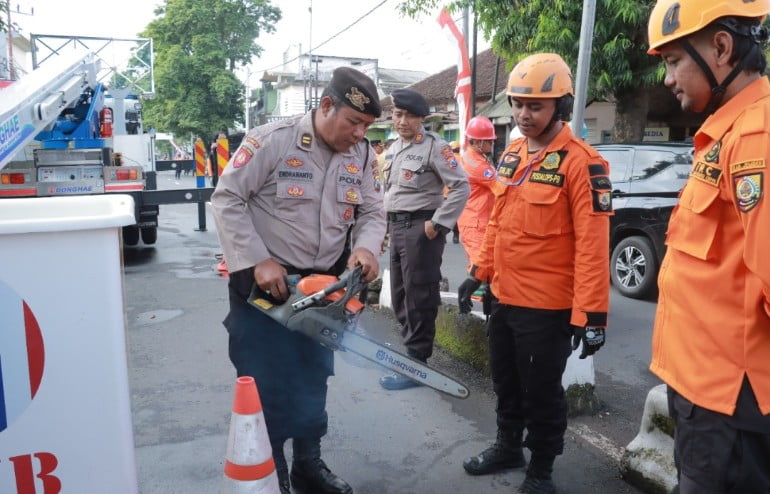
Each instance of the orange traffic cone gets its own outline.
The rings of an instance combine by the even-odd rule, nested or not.
[[[224,472],[224,480],[221,494],[281,494],[260,400],[253,377],[239,377],[236,383]]]

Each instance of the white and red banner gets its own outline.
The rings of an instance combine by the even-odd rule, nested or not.
[[[446,9],[442,9],[438,17],[438,22],[450,40],[456,43],[458,51],[458,73],[455,94],[457,105],[459,121],[459,129],[460,137],[459,141],[463,147],[465,143],[465,128],[471,117],[472,111],[470,106],[471,100],[471,71],[468,53],[465,38]]]

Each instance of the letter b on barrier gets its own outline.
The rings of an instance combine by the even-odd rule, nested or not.
[[[56,456],[50,453],[41,452],[37,453],[17,456],[8,459],[12,462],[16,482],[17,494],[60,494],[62,486],[59,478],[51,474],[56,470],[58,463]],[[33,456],[39,461],[39,470],[35,472],[33,461]],[[36,478],[39,479],[42,486],[42,491],[36,488]]]

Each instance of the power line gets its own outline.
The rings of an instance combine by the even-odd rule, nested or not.
[[[315,51],[351,28],[371,14],[380,7],[390,0],[383,0],[378,4],[346,27],[319,44],[309,50],[310,54]],[[270,71],[299,59],[303,55],[301,54],[289,60],[281,63],[269,68],[255,71],[255,73],[265,72]]]

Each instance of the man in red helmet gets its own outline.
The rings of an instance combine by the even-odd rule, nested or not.
[[[653,336],[651,370],[668,385],[669,410],[676,423],[674,455],[679,475],[679,493],[770,493],[770,290],[770,204],[764,196],[770,158],[770,85],[765,74],[767,63],[764,52],[769,34],[761,21],[770,11],[770,0],[659,0],[651,13],[648,27],[650,54],[660,55],[666,67],[664,84],[673,90],[683,109],[709,115],[694,137],[694,165],[668,225],[666,254],[658,276],[659,296]]]
[[[491,153],[496,137],[494,126],[488,118],[483,116],[475,116],[468,123],[465,134],[468,144],[461,154],[461,162],[470,186],[470,195],[458,222],[461,240],[470,264],[474,264],[474,259],[480,248],[491,212],[494,200],[492,189],[495,179],[495,168],[489,161],[488,157]],[[461,312],[466,313],[471,309],[467,305],[460,307]]]

